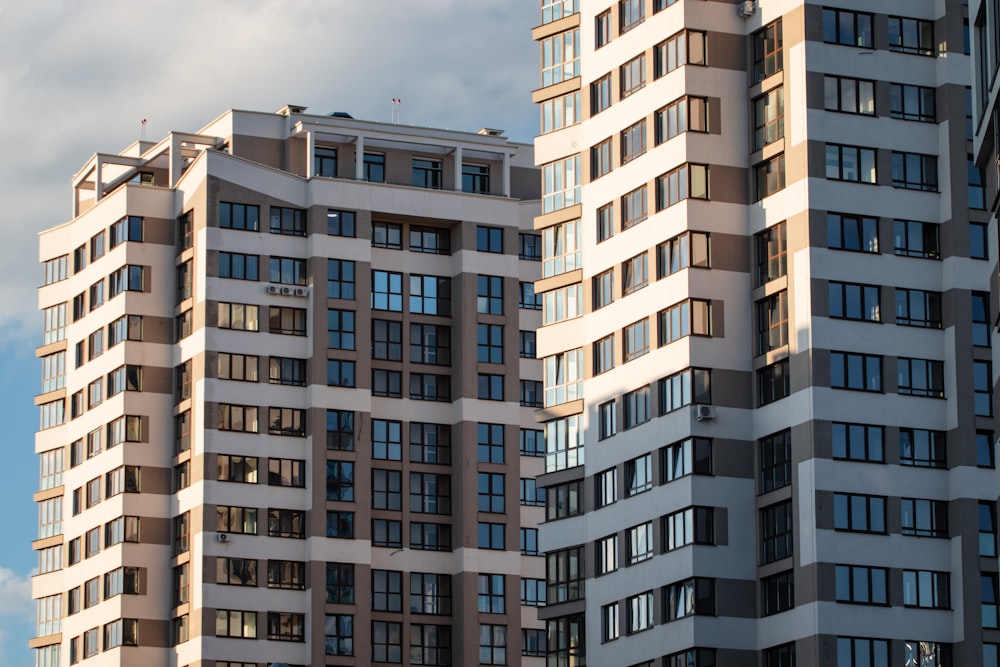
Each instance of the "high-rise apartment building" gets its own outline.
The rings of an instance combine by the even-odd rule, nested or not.
[[[546,566],[547,664],[652,667],[867,667],[995,664],[1000,639],[992,340],[997,303],[988,293],[998,245],[989,241],[983,173],[974,163],[968,7],[960,0],[756,0],[542,0],[540,24],[532,32],[541,49],[541,85],[533,94],[542,114],[534,155],[543,172],[542,213],[534,222],[543,239],[543,326],[537,338],[544,369],[544,401],[546,521],[540,531]],[[991,35],[997,34],[997,2],[985,4]],[[985,90],[996,72],[996,47],[991,47]]]
[[[312,115],[290,105],[273,114],[230,110],[195,133],[172,132],[160,142],[138,142],[119,154],[97,153],[73,179],[73,219],[39,238],[46,277],[38,295],[43,315],[41,426],[35,441],[41,464],[37,574],[32,585],[38,607],[37,664],[230,667],[254,665],[489,665],[542,663],[545,637],[533,609],[544,600],[544,560],[538,556],[537,527],[545,510],[533,478],[543,470],[543,443],[532,412],[541,404],[541,369],[533,351],[542,310],[532,285],[540,275],[540,240],[531,227],[538,210],[539,181],[530,146],[508,141],[498,130],[464,133],[360,121],[344,114]]]

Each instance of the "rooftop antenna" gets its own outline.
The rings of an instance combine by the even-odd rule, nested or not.
[[[392,98],[392,105],[391,122],[394,124],[400,124],[401,106],[402,102],[401,98]]]
[[[147,119],[146,120],[145,118],[141,120],[141,138],[140,136],[141,141],[145,141],[146,140],[146,136],[145,131],[146,131]]]

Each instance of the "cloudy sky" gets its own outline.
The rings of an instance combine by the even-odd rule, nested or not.
[[[230,107],[271,112],[288,103],[306,106],[314,113],[346,111],[359,118],[389,122],[391,98],[402,98],[402,123],[474,131],[482,127],[503,128],[512,140],[530,142],[538,123],[529,92],[538,85],[536,49],[529,31],[539,20],[539,0],[129,0],[32,0],[0,3],[0,195],[5,233],[0,248],[0,299],[6,306],[0,322],[0,403],[7,463],[16,467],[0,487],[6,545],[0,547],[0,652],[6,667],[29,667],[35,663],[25,643],[34,630],[28,579],[35,562],[28,545],[36,531],[36,511],[29,498],[37,487],[37,463],[31,447],[38,416],[31,397],[39,391],[40,377],[33,350],[41,342],[36,290],[42,274],[37,262],[37,231],[68,220],[71,177],[94,152],[117,152],[139,137],[141,119],[147,119],[147,139],[159,139],[169,130],[195,131]]]

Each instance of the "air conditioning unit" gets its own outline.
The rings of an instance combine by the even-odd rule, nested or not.
[[[280,290],[279,286],[275,285],[268,285],[267,288],[267,293],[270,294],[277,294],[281,291]]]
[[[695,416],[697,421],[702,421],[714,419],[715,415],[714,408],[709,405],[695,405]]]
[[[307,296],[307,289],[302,287],[298,287],[300,288],[295,288],[294,292],[295,296],[303,297]]]
[[[746,0],[738,5],[738,11],[740,16],[744,18],[748,18],[754,15],[756,8],[756,2],[753,0]]]
[[[290,295],[292,291],[290,287],[282,287],[281,289],[281,293],[285,295]]]
[[[227,533],[217,533],[217,540],[220,542],[228,542],[229,540],[229,534]]]

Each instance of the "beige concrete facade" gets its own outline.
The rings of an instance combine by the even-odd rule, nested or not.
[[[808,0],[564,0],[542,2],[542,22],[532,33],[541,50],[540,87],[532,93],[542,115],[534,153],[543,173],[542,213],[534,223],[543,236],[543,326],[537,335],[547,401],[537,417],[547,432],[546,473],[539,481],[551,500],[578,499],[549,510],[540,535],[547,557],[548,664],[659,667],[997,664],[997,576],[993,332],[997,244],[986,207],[997,191],[995,173],[986,182],[971,164],[973,122],[982,122],[986,101],[972,115],[967,31],[981,3],[985,26],[1000,5],[954,0],[819,2]],[[993,164],[986,148],[979,164]]]
[[[74,218],[40,236],[40,258],[47,270],[38,300],[47,322],[39,352],[44,368],[36,449],[41,458],[39,563],[32,589],[39,605],[38,664],[47,667],[75,664],[183,666],[421,664],[541,664],[544,641],[532,606],[544,600],[544,561],[538,554],[536,529],[545,514],[533,480],[545,467],[533,408],[540,404],[541,369],[534,353],[534,331],[542,321],[531,287],[541,277],[539,236],[532,230],[540,196],[531,148],[492,132],[463,133],[315,115],[290,105],[273,114],[230,110],[194,134],[173,133],[159,143],[141,142],[116,155],[97,153],[73,179]]]

